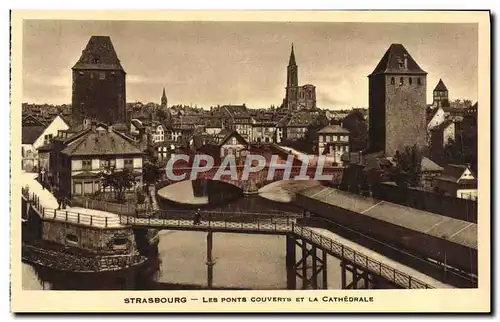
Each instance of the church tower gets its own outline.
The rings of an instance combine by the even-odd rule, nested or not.
[[[397,150],[402,151],[405,146],[412,146],[416,144],[422,148],[426,143],[426,79],[427,73],[421,69],[402,44],[392,44],[386,52],[372,73],[368,76],[369,80],[369,136],[371,152],[384,152],[385,156],[393,156]]]
[[[84,119],[92,119],[109,124],[118,123],[125,123],[127,118],[126,111],[126,88],[125,83],[126,73],[121,65],[109,36],[92,36],[82,53],[80,58],[77,63],[73,66],[72,71],[73,84],[72,89],[72,114],[77,124],[83,124]]]
[[[441,78],[433,91],[433,102],[432,106],[436,108],[442,107],[445,106],[449,106],[448,90]]]
[[[289,62],[287,69],[287,80],[286,95],[285,99],[286,103],[286,107],[290,110],[297,110],[298,90],[298,67],[295,60],[294,49],[293,44],[292,44]]]
[[[168,106],[168,102],[165,90],[165,88],[163,88],[163,91],[161,99],[161,107],[163,108],[167,108]]]

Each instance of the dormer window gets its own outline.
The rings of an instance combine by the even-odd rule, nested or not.
[[[405,63],[403,59],[398,59],[398,65],[400,69],[405,69]]]
[[[97,57],[93,59],[93,63],[95,64],[99,64],[100,63],[100,59]]]

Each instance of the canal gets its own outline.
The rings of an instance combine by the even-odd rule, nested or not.
[[[213,240],[213,256],[216,262],[213,271],[213,288],[232,289],[286,289],[285,236],[215,233]],[[196,208],[226,212],[293,212],[300,213],[300,209],[293,204],[295,192],[308,186],[320,184],[312,181],[282,181],[271,184],[259,190],[258,194],[244,197],[239,190],[228,184],[210,181],[194,184],[188,180],[162,188],[159,192],[161,209],[179,209]],[[206,233],[186,231],[164,231],[159,232],[158,261],[154,268],[156,272],[151,279],[137,282],[140,289],[163,289],[204,288],[207,284],[206,249]],[[36,268],[23,263],[23,289],[54,289],[51,274],[38,274]],[[328,255],[328,287],[332,289],[340,289],[340,274],[339,261]],[[75,286],[66,286],[58,280],[58,289],[73,288]]]

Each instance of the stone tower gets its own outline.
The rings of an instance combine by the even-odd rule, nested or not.
[[[163,88],[163,91],[161,99],[161,107],[163,108],[167,108],[168,106],[168,102],[165,90],[165,88]]]
[[[397,150],[402,151],[404,147],[416,144],[422,148],[426,143],[426,79],[427,73],[421,69],[402,44],[392,44],[386,52],[372,73],[368,76],[369,80],[369,136],[371,152],[384,152],[384,156],[393,156]]]
[[[290,110],[297,110],[298,90],[298,67],[295,60],[294,49],[293,44],[292,44],[289,62],[287,69],[287,82],[285,102],[286,102],[286,107]]]
[[[432,106],[438,108],[444,106],[449,106],[448,90],[441,78],[433,91],[433,102]]]
[[[84,119],[94,119],[98,121],[110,124],[117,123],[125,123],[127,118],[126,111],[126,87],[125,83],[126,73],[121,65],[109,36],[92,36],[82,53],[80,58],[72,69],[73,84],[72,89],[72,114],[77,124],[82,124]]]

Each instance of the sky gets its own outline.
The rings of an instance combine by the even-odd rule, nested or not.
[[[286,71],[292,42],[294,46],[299,76],[299,85],[312,84],[316,86],[317,106],[326,109],[340,109],[354,107],[368,107],[368,77],[392,42],[403,44],[422,69],[428,73],[427,102],[432,103],[432,90],[441,77],[448,88],[450,99],[464,99],[477,100],[478,30],[476,24],[455,24],[337,23],[323,22],[315,23],[257,22],[194,22],[35,20],[26,20],[23,29],[23,102],[43,104],[71,104],[71,67],[77,62],[91,35],[109,35],[127,74],[126,88],[127,102],[160,102],[162,91],[165,86],[169,104],[184,104],[206,108],[220,104],[245,104],[251,108],[265,108],[281,104],[286,86]]]

